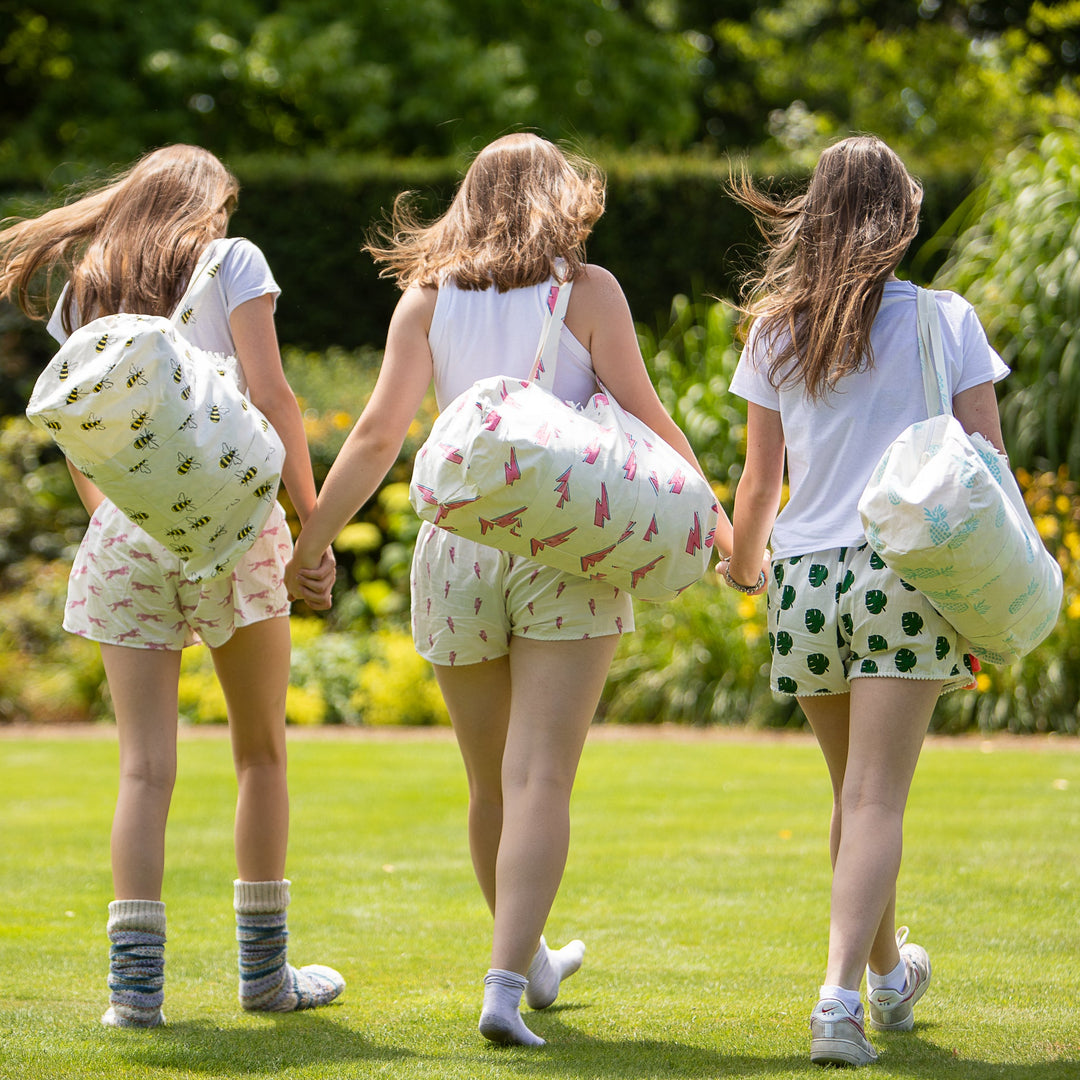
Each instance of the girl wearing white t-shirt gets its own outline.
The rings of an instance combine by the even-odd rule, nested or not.
[[[469,781],[469,840],[476,877],[494,917],[494,938],[480,1021],[480,1032],[493,1042],[537,1046],[545,1041],[527,1028],[518,1011],[522,995],[534,1010],[554,1002],[561,979],[579,969],[585,946],[579,941],[551,951],[541,935],[563,874],[569,841],[569,799],[578,761],[621,632],[634,629],[630,597],[609,584],[572,575],[464,539],[425,523],[416,544],[412,578],[413,635],[419,652],[432,662],[455,729]],[[429,227],[418,225],[398,203],[391,241],[369,249],[404,290],[389,327],[384,361],[374,391],[321,489],[317,507],[302,531],[286,578],[295,593],[305,592],[303,567],[316,565],[320,553],[376,489],[395,459],[431,382],[441,406],[485,375],[529,376],[551,287],[561,280],[574,282],[561,338],[555,393],[582,404],[597,390],[597,382],[697,467],[689,445],[660,402],[647,375],[623,292],[610,272],[582,262],[582,246],[603,209],[603,182],[592,166],[570,163],[556,146],[531,134],[514,134],[491,143],[473,161],[447,213]],[[723,514],[716,533],[716,547],[729,551],[731,525]]]
[[[262,533],[232,572],[192,583],[185,578],[179,558],[143,531],[73,467],[72,476],[91,521],[72,568],[64,628],[99,642],[117,724],[121,772],[111,843],[115,900],[109,905],[110,1005],[101,1021],[108,1026],[146,1028],[163,1024],[165,906],[161,899],[166,821],[175,778],[181,649],[202,639],[210,648],[226,702],[237,782],[234,903],[240,952],[240,1004],[250,1011],[289,1011],[322,1005],[336,998],[345,984],[336,971],[318,964],[296,970],[286,960],[288,882],[284,877],[289,815],[285,740],[285,699],[290,663],[289,599],[282,577],[292,544],[283,509],[276,504]],[[35,290],[41,272],[63,271],[69,279],[48,326],[61,342],[81,323],[81,312],[95,317],[121,312],[171,316],[197,263],[211,245],[222,258],[211,289],[185,322],[184,333],[202,349],[238,357],[240,386],[273,425],[288,451],[282,477],[301,522],[315,505],[315,489],[299,407],[282,370],[273,317],[278,290],[262,252],[248,241],[223,239],[239,192],[237,182],[216,157],[199,147],[174,145],[148,153],[120,176],[72,203],[0,230],[0,296],[16,299],[32,317],[44,318],[49,308]],[[333,556],[328,550],[318,556],[316,579],[332,580]]]
[[[811,1020],[811,1059],[820,1064],[866,1065],[877,1057],[864,1032],[860,987],[865,968],[872,1028],[907,1031],[932,973],[927,952],[895,927],[895,887],[900,864],[903,815],[911,779],[935,703],[943,691],[971,683],[971,668],[958,635],[922,596],[890,571],[868,546],[857,509],[858,498],[885,448],[907,426],[927,417],[917,340],[916,290],[893,274],[918,229],[922,190],[895,154],[877,138],[856,136],[823,152],[805,194],[784,201],[768,197],[744,177],[732,185],[733,196],[756,216],[769,243],[763,267],[749,283],[746,321],[752,323],[731,390],[748,400],[746,465],[734,501],[734,553],[721,567],[729,586],[751,594],[768,589],[773,690],[796,696],[823,750],[835,794],[830,831],[833,879],[827,970]],[[1003,448],[994,385],[1008,370],[990,346],[971,306],[954,293],[937,292],[953,410],[962,425]],[[772,563],[768,579],[757,571],[771,533]],[[777,516],[786,461],[790,498]]]

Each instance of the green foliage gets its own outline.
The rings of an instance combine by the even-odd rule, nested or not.
[[[736,337],[737,312],[731,305],[701,298],[691,300],[681,294],[672,301],[669,321],[655,331],[639,325],[639,341],[650,374],[662,403],[687,436],[706,475],[713,481],[721,501],[729,505],[734,485],[741,471],[745,450],[746,402],[728,391],[741,349]]]
[[[49,436],[22,417],[0,418],[0,491],[4,492],[0,505],[0,589],[11,582],[11,569],[28,558],[70,560],[85,528],[87,516],[76,495],[65,463]]]
[[[1013,462],[1029,469],[1067,466],[1071,476],[1080,472],[1080,321],[1080,125],[1063,127],[1036,143],[1018,147],[994,162],[986,180],[934,242],[950,246],[949,257],[934,281],[961,293],[976,306],[991,342],[1014,371],[1001,387],[1000,401],[1005,440]]]
[[[116,0],[79,0],[60,6],[27,1],[0,23],[0,58],[5,78],[0,175],[47,176],[58,162],[115,163],[165,141],[194,141],[226,156],[261,150],[447,154],[518,127],[541,128],[554,137],[576,138],[583,134],[624,146],[637,143],[673,149],[691,137],[696,124],[691,98],[694,56],[675,29],[662,34],[633,20],[615,3],[581,0],[507,5],[499,0],[412,0],[407,4],[342,4],[329,0],[254,0],[228,5],[201,0],[177,7],[152,6],[134,10]]]

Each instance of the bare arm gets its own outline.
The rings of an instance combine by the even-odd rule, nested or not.
[[[641,354],[628,304],[617,279],[601,267],[589,265],[585,275],[575,280],[566,318],[566,326],[590,352],[597,378],[621,406],[644,423],[687,460],[700,475],[705,475],[685,435],[664,408],[650,379]],[[721,507],[716,532],[716,547],[721,553],[731,550],[731,524]]]
[[[300,569],[316,566],[320,553],[327,548],[357,511],[372,496],[395,461],[432,378],[433,363],[427,337],[437,293],[435,289],[412,287],[401,296],[391,321],[382,366],[372,394],[337,457],[319,493],[316,507],[306,522],[296,543],[293,560],[286,572],[286,581],[297,581]]]
[[[66,462],[77,493],[88,514],[92,516],[105,497],[102,491],[69,461]]]
[[[267,294],[241,304],[230,314],[230,323],[239,359],[248,384],[251,401],[267,417],[284,444],[286,455],[283,471],[283,482],[301,523],[305,521],[315,505],[315,488],[308,447],[299,406],[284,373],[273,318],[273,297]]]
[[[752,403],[748,403],[747,433],[747,449],[745,467],[737,488],[734,506],[734,548],[728,567],[732,579],[741,584],[750,585],[757,581],[763,568],[767,542],[779,507],[783,478],[785,441],[779,412]]]
[[[953,400],[953,413],[968,434],[979,432],[1002,453],[1006,453],[1004,445],[994,385],[992,382],[985,382],[972,387],[956,395]]]

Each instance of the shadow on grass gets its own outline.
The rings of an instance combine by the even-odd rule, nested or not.
[[[330,1017],[305,1013],[267,1016],[271,1023],[255,1028],[221,1028],[203,1021],[172,1023],[155,1031],[152,1039],[140,1038],[113,1043],[118,1055],[132,1064],[144,1067],[225,1076],[265,1073],[271,1075],[286,1069],[315,1065],[374,1063],[383,1064],[415,1058],[414,1052],[403,1047],[379,1045],[337,1023]]]
[[[557,1073],[596,1080],[677,1080],[681,1078],[774,1076],[791,1072],[823,1077],[836,1074],[833,1069],[816,1069],[809,1060],[809,1036],[803,1053],[769,1055],[766,1048],[754,1055],[731,1053],[676,1041],[616,1039],[608,1040],[589,1037],[562,1022],[554,1010],[548,1010],[540,1023],[529,1013],[534,1031],[549,1040],[548,1046],[537,1051],[491,1047],[490,1054],[504,1054],[508,1070],[525,1076]],[[878,1077],[896,1076],[906,1080],[956,1078],[960,1080],[1076,1080],[1080,1075],[1080,1057],[1073,1047],[1056,1047],[1059,1052],[1071,1055],[1066,1059],[1019,1064],[970,1060],[940,1046],[921,1040],[916,1032],[878,1039],[876,1047],[880,1055],[873,1072]],[[568,1006],[557,1011],[570,1013],[574,1007]],[[1030,1056],[1031,1047],[1023,1047],[1025,1056]]]

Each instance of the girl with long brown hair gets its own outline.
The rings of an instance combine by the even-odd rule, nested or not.
[[[210,647],[227,708],[237,782],[234,901],[240,954],[240,1003],[250,1011],[290,1011],[328,1003],[345,985],[337,971],[317,964],[296,970],[286,960],[288,881],[284,877],[289,815],[285,738],[285,698],[290,662],[289,600],[282,576],[292,545],[283,509],[276,504],[260,537],[231,572],[197,582],[185,580],[179,558],[148,535],[72,467],[73,480],[91,519],[71,572],[64,628],[99,642],[117,724],[121,772],[111,842],[115,900],[109,905],[110,1005],[102,1019],[109,1026],[147,1028],[162,1024],[166,907],[161,900],[166,822],[175,778],[181,649],[200,640]],[[60,341],[91,318],[121,312],[170,316],[197,266],[221,257],[211,288],[183,324],[184,335],[203,350],[237,356],[241,388],[274,426],[288,452],[282,477],[301,522],[315,506],[314,484],[299,408],[282,369],[273,316],[279,290],[261,251],[249,241],[224,239],[239,187],[236,180],[215,156],[196,146],[174,145],[151,152],[105,185],[38,217],[0,226],[0,296],[15,299],[32,318],[47,318],[57,277],[67,282],[47,328]],[[331,579],[334,560],[328,550],[316,557],[315,582]]]
[[[585,949],[580,940],[552,951],[541,936],[563,875],[569,843],[569,799],[582,748],[621,633],[634,628],[630,596],[603,582],[575,576],[469,541],[424,522],[416,544],[412,575],[412,620],[416,648],[435,668],[465,764],[469,788],[469,842],[477,880],[494,918],[494,935],[479,1024],[482,1035],[496,1043],[543,1045],[518,1012],[523,993],[531,1008],[542,1009],[554,1002],[561,980],[578,969]],[[403,290],[389,328],[383,364],[372,395],[326,479],[315,510],[301,532],[287,579],[295,592],[305,591],[303,567],[316,566],[320,554],[379,485],[395,459],[430,383],[442,408],[481,377],[503,374],[528,378],[551,290],[561,282],[574,281],[562,333],[554,392],[562,399],[584,403],[596,392],[598,378],[615,398],[694,464],[691,446],[659,402],[643,363],[628,306],[612,274],[583,260],[583,245],[604,207],[604,186],[596,169],[532,134],[512,134],[494,142],[477,154],[447,212],[430,226],[417,222],[401,199],[396,204],[392,234],[368,247]],[[731,525],[722,517],[716,545],[728,551]]]
[[[907,1031],[932,974],[928,953],[894,925],[904,809],[920,750],[938,695],[972,681],[963,640],[928,601],[890,571],[868,546],[856,503],[887,444],[908,426],[927,417],[917,338],[916,289],[894,274],[918,227],[922,190],[890,148],[872,136],[845,139],[822,153],[805,194],[782,200],[763,193],[744,177],[732,183],[734,197],[755,215],[768,242],[763,267],[747,284],[746,343],[731,389],[748,401],[746,464],[734,500],[734,553],[721,566],[729,585],[749,594],[767,589],[773,691],[796,697],[823,751],[834,792],[829,842],[834,872],[826,975],[811,1017],[811,1059],[820,1064],[866,1065],[878,1056],[865,1034],[860,988],[865,969],[872,1028]],[[937,292],[954,414],[963,425],[1003,447],[993,383],[1007,374],[970,305],[954,293]],[[757,571],[770,534],[773,552],[769,578]],[[791,497],[778,515],[785,462]]]

